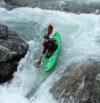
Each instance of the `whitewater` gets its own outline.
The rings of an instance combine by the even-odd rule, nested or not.
[[[3,8],[0,8],[0,23],[2,23],[8,26],[9,28],[14,30],[19,33],[21,37],[22,37],[26,40],[29,45],[29,48],[27,53],[25,57],[21,59],[17,69],[17,72],[14,73],[14,77],[12,81],[10,83],[6,83],[0,86],[0,103],[57,103],[57,101],[53,99],[52,95],[49,91],[55,82],[57,80],[60,78],[61,74],[66,66],[74,62],[79,61],[86,58],[91,58],[97,60],[99,60],[100,56],[100,15],[90,14],[83,14],[77,15],[79,14],[68,13],[52,10],[43,10],[39,8],[32,8],[24,7],[22,8],[16,8],[10,11],[7,10]],[[42,37],[47,31],[47,27],[49,24],[53,24],[54,29],[53,33],[58,31],[61,35],[62,43],[62,50],[60,58],[54,72],[51,72],[47,73],[43,71],[43,68],[37,69],[35,68],[34,64],[39,57],[40,57],[42,50],[42,41],[43,41]]]

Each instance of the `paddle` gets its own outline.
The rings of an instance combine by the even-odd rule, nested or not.
[[[48,35],[51,35],[53,30],[53,26],[51,25],[49,25],[48,28]],[[39,68],[41,64],[41,60],[43,55],[43,53],[40,58],[36,63],[36,67]]]

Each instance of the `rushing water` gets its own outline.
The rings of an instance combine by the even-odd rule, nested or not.
[[[29,44],[30,46],[27,55],[20,62],[18,67],[18,71],[14,74],[14,78],[10,84],[7,83],[1,86],[0,87],[0,103],[57,103],[49,92],[50,87],[52,86],[55,81],[55,80],[59,78],[59,75],[57,71],[63,70],[64,65],[68,64],[74,61],[77,61],[84,58],[90,58],[99,59],[100,57],[100,17],[99,15],[89,14],[84,14],[78,15],[70,13],[66,13],[58,11],[42,10],[38,8],[18,8],[14,9],[11,11],[7,11],[6,9],[0,8],[0,23],[6,24],[7,25],[12,29],[13,29],[18,32],[19,32],[20,36],[25,38]],[[58,64],[53,73],[45,73],[42,68],[37,70],[34,66],[35,61],[38,59],[42,50],[41,46],[43,34],[47,32],[46,29],[49,24],[52,24],[54,28],[54,32],[58,31],[61,35],[62,43],[62,51]]]

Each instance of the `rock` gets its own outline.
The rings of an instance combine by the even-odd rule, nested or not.
[[[100,103],[100,74],[98,75],[96,74],[100,73],[100,62],[92,60],[86,60],[88,61],[83,61],[78,63],[74,63],[71,65],[67,67],[62,76],[54,85],[51,89],[50,92],[52,93],[54,98],[60,103]]]
[[[99,14],[100,12],[100,4],[99,6],[100,2],[98,1],[99,2],[88,1],[90,2],[81,1],[81,2],[77,0],[66,0],[68,1],[62,0],[57,1],[59,0],[5,0],[6,3],[11,5],[8,7],[11,8],[11,9],[17,7],[34,7],[32,8],[37,7],[44,9],[55,10],[65,11],[68,12],[72,12],[80,14],[81,13],[94,13]]]
[[[100,103],[100,75],[99,72],[96,76],[96,80],[94,84],[95,86],[95,92],[96,90],[95,94],[95,98],[97,98],[95,103]]]
[[[21,58],[23,58],[27,52],[28,48],[29,45],[28,45],[24,39],[20,38],[16,32],[9,30],[7,26],[3,25],[0,25],[0,83],[6,82],[6,81],[10,80],[13,76],[13,74],[17,69],[18,64]]]
[[[27,6],[30,1],[31,0],[19,0],[21,1],[15,0],[6,0],[4,1],[14,6]]]
[[[67,1],[63,6],[62,4],[63,11],[66,11],[80,14],[81,13],[92,13],[99,14],[100,12],[100,5],[99,4],[100,2],[89,2],[91,3],[81,2],[71,1]]]
[[[8,29],[7,26],[3,25],[0,24],[0,39],[6,39],[8,36],[7,31],[8,33]]]
[[[58,0],[50,0],[50,1],[49,0],[4,0],[7,4],[10,4],[11,6],[13,6],[14,9],[15,7],[32,7],[35,8],[35,7],[38,7],[43,9],[53,9],[53,10],[59,10],[60,7],[60,5],[59,5]],[[11,8],[12,8],[12,7]]]
[[[9,58],[10,52],[6,47],[2,46],[0,46],[0,62],[7,61]]]

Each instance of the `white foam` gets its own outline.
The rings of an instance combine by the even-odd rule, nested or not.
[[[56,103],[52,96],[49,92],[49,90],[51,86],[54,81],[51,81],[54,79],[47,79],[47,82],[44,82],[36,93],[35,95],[31,95],[33,99],[29,100],[25,97],[28,93],[29,93],[35,88],[33,87],[38,87],[43,81],[43,80],[47,78],[48,74],[43,72],[42,70],[38,70],[32,65],[35,61],[35,59],[36,53],[40,51],[39,47],[41,42],[42,32],[46,27],[47,29],[48,24],[52,24],[54,26],[54,30],[53,32],[57,31],[61,34],[62,42],[62,55],[60,56],[59,65],[62,65],[72,59],[77,60],[78,57],[88,57],[92,58],[95,57],[99,58],[100,56],[100,44],[99,40],[100,36],[100,15],[90,14],[86,14],[76,15],[71,13],[67,13],[58,11],[46,10],[42,10],[38,8],[17,8],[11,11],[9,11],[0,8],[0,23],[2,23],[6,24],[10,27],[22,33],[24,37],[29,37],[29,39],[32,39],[36,41],[32,41],[28,44],[30,45],[29,51],[25,57],[26,58],[23,58],[19,64],[18,69],[18,71],[14,74],[14,78],[11,83],[6,85],[0,86],[0,103],[20,103],[26,103],[30,102],[35,103],[48,103],[53,102],[51,103]],[[37,39],[36,36],[41,37]],[[60,76],[54,77],[57,78]],[[39,32],[38,34],[37,36],[37,32]]]

